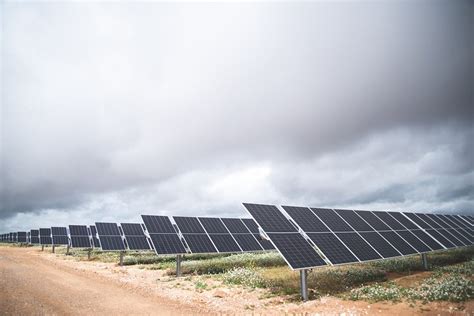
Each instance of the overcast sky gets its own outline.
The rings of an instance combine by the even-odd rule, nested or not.
[[[457,213],[474,213],[474,1],[415,1],[287,3],[119,3],[1,2],[1,96],[1,179],[0,232],[70,224],[91,224],[96,221],[141,221],[139,214],[248,216],[241,203],[246,202],[359,209]]]

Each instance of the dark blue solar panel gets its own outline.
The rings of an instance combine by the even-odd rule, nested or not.
[[[415,223],[415,224],[424,229],[427,229],[431,228],[428,224],[424,222],[421,218],[417,216],[418,215],[414,213],[410,213],[404,212],[403,214],[405,215]]]
[[[238,252],[242,251],[234,239],[233,239],[231,235],[227,233],[228,234],[211,234],[209,235],[215,246],[220,253]]]
[[[311,208],[311,209],[317,216],[320,220],[334,232],[346,232],[353,231],[353,229],[347,224],[342,220],[340,216],[338,216],[336,212],[330,209],[316,208]]]
[[[366,243],[358,234],[354,232],[355,233],[338,233],[336,234],[347,247],[362,261],[365,261],[379,259],[383,258]]]
[[[52,235],[55,236],[67,236],[67,231],[66,227],[52,227],[51,230]]]
[[[398,251],[404,255],[408,255],[412,254],[417,253],[417,250],[414,248],[395,232],[391,231],[381,231],[380,234],[394,246]]]
[[[263,250],[262,248],[253,235],[254,234],[247,234],[239,233],[237,234],[233,234],[233,236],[239,245],[242,250],[246,252],[249,251],[259,251]]]
[[[404,226],[407,229],[418,229],[418,226],[417,226],[401,213],[397,212],[388,212],[388,213]]]
[[[433,250],[438,250],[443,249],[443,246],[442,246],[431,237],[421,230],[412,230],[411,232],[414,234],[427,245]]]
[[[333,233],[329,232],[327,233],[307,233],[308,236],[315,244],[332,264],[343,264],[345,263],[360,262]]]
[[[69,244],[69,240],[67,236],[57,235],[53,235],[52,238],[52,244],[55,245],[67,245]]]
[[[183,236],[192,253],[213,253],[217,252],[217,250],[212,243],[209,237],[205,234],[183,234]]]
[[[373,231],[373,230],[369,224],[359,216],[355,212],[351,210],[347,210],[335,209],[335,212],[340,216],[355,230],[360,232],[363,231]]]
[[[174,216],[173,218],[182,234],[204,234],[206,233],[204,229],[196,217],[190,217]]]
[[[387,225],[371,212],[367,211],[355,211],[358,215],[364,219],[368,224],[376,230],[378,231],[391,230]]]
[[[398,234],[420,253],[427,252],[431,251],[432,250],[415,235],[410,231],[406,230],[400,230],[402,231],[397,231]]]
[[[97,222],[96,221],[95,226],[99,235],[99,237],[102,236],[121,236],[120,232],[116,223],[109,223]]]
[[[249,230],[250,232],[255,234],[259,234],[259,231],[257,223],[252,219],[250,219],[244,218],[246,219],[241,219],[244,224]]]
[[[221,218],[214,218],[198,217],[198,219],[208,234],[229,234],[228,230],[226,228],[220,219]]]
[[[431,227],[434,228],[441,228],[441,225],[438,224],[437,221],[433,220],[428,214],[423,214],[417,213],[419,214],[415,214]]]
[[[281,206],[288,214],[298,225],[303,231],[308,232],[328,232],[330,231],[319,218],[317,218],[313,212],[309,208],[303,207],[285,206]]]
[[[89,237],[87,236],[75,236],[71,235],[71,247],[76,248],[91,248],[91,241]]]
[[[250,232],[240,219],[236,218],[222,218],[222,220],[225,225],[229,231],[233,234],[246,234],[250,233]]]
[[[145,236],[141,224],[137,223],[121,223],[121,227],[123,232],[125,236]]]
[[[89,236],[86,225],[69,225],[70,235],[73,236]]]
[[[177,234],[150,234],[150,238],[152,241],[154,247],[157,254],[185,254],[186,251],[182,243]]]
[[[325,261],[320,257],[309,243],[298,233],[268,233],[269,237],[275,245],[292,269],[302,269],[326,265]]]
[[[296,228],[292,225],[288,219],[284,216],[276,206],[272,205],[250,204],[244,203],[245,207],[255,220],[262,229],[267,233],[272,232],[297,232]]]
[[[404,230],[405,228],[403,225],[387,212],[379,211],[377,211],[371,212],[380,219],[393,230]]]
[[[150,249],[150,245],[149,245],[145,236],[130,236],[130,235],[125,237],[128,245],[128,248],[131,250],[148,250]]]
[[[360,232],[360,234],[383,258],[389,258],[394,257],[401,256],[402,254],[398,252],[395,248],[380,235],[376,232]]]
[[[145,215],[142,215],[142,218],[147,229],[147,230],[150,234],[155,233],[176,233],[176,232],[168,216]]]
[[[99,235],[100,241],[102,249],[102,250],[109,251],[116,251],[125,250],[125,245],[121,236],[103,235]]]
[[[101,247],[99,239],[97,237],[97,230],[95,226],[96,225],[92,225],[88,228],[90,228],[92,239],[93,245],[95,248],[99,248]]]

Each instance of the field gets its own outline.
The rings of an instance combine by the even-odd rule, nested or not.
[[[299,298],[299,273],[290,270],[278,254],[273,252],[253,254],[221,255],[186,255],[182,263],[182,277],[175,277],[175,257],[159,257],[152,253],[128,252],[124,258],[124,266],[118,266],[119,253],[93,251],[91,261],[87,259],[87,251],[73,250],[67,256],[65,248],[57,248],[55,254],[51,254],[51,247],[42,252],[39,247],[19,247],[15,245],[1,245],[0,249],[1,287],[29,291],[20,285],[21,280],[4,277],[7,273],[14,276],[20,272],[14,272],[23,262],[30,263],[27,270],[42,269],[25,282],[30,284],[34,282],[47,282],[49,274],[59,271],[59,278],[65,282],[86,284],[95,288],[101,284],[105,287],[96,296],[106,295],[108,302],[113,299],[116,288],[125,292],[117,294],[116,310],[124,299],[141,301],[144,314],[157,314],[155,309],[147,310],[148,306],[160,306],[161,313],[251,313],[301,313],[305,312],[329,314],[349,313],[354,314],[390,313],[395,314],[447,314],[474,315],[473,293],[474,289],[474,247],[428,254],[430,269],[424,272],[419,256],[373,262],[362,264],[313,269],[309,274],[310,302],[301,302]],[[74,310],[61,307],[69,313],[94,312],[111,312],[96,297],[95,302]],[[7,304],[25,304],[19,298],[12,298],[1,303],[0,310],[15,311],[15,307]],[[46,311],[58,308],[42,301]],[[80,283],[76,278],[86,278],[85,282]],[[91,297],[83,297],[81,301],[86,302]],[[75,291],[76,298],[84,295]],[[51,296],[57,295],[53,286]],[[62,285],[59,281],[55,281],[60,289]],[[39,280],[34,280],[36,274]]]

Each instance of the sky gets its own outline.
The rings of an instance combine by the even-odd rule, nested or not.
[[[198,3],[128,2],[1,2],[1,63],[0,232],[73,224],[91,224],[97,221],[139,222],[141,214],[208,216],[248,216],[242,202],[337,208],[474,214],[474,1],[449,0],[445,1],[255,2]]]

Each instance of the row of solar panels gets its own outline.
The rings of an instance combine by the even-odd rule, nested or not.
[[[133,223],[96,223],[90,226],[82,225],[69,225],[69,230],[65,227],[57,227],[34,229],[29,232],[19,232],[0,235],[2,241],[21,242],[44,245],[68,245],[74,248],[101,248],[106,251],[141,250],[154,250],[158,254],[212,253],[224,253],[255,252],[275,249],[269,241],[260,238],[258,226],[253,219],[196,217],[189,217],[175,216],[171,218],[166,216],[141,215],[145,224]]]
[[[292,269],[305,269],[325,265],[334,265],[369,261],[453,248],[460,247],[472,246],[474,241],[473,232],[474,217],[470,216],[388,212],[376,212],[285,206],[280,209],[273,205],[249,204],[244,203],[245,207]]]

